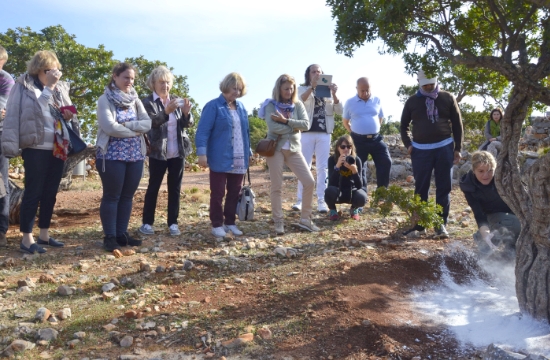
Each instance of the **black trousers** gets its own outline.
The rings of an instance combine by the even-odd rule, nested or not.
[[[53,156],[53,150],[44,150],[27,148],[22,151],[22,157],[24,161],[25,177],[25,188],[20,209],[20,231],[24,233],[32,233],[34,222],[39,203],[40,204],[39,217],[39,229],[50,229],[51,220],[63,171],[64,161]]]
[[[367,199],[367,193],[362,189],[352,190],[351,194],[351,198],[345,199],[340,199],[340,189],[335,186],[328,186],[325,192],[325,201],[329,209],[336,210],[336,204],[347,203],[351,204],[352,208],[357,208],[365,206]]]
[[[379,135],[370,139],[352,132],[351,136],[355,144],[357,156],[364,162],[365,166],[370,153],[375,164],[376,169],[377,187],[382,187],[380,186],[389,187],[390,174],[392,163],[391,156],[387,146],[383,140],[383,136]]]
[[[168,171],[167,181],[168,191],[168,226],[178,223],[181,185],[183,176],[184,164],[184,158],[170,158],[166,161],[149,158],[149,182],[144,201],[143,217],[142,218],[143,224],[153,225],[155,216],[155,212],[159,190],[166,171]]]

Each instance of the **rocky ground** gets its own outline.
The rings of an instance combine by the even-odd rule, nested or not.
[[[130,229],[144,241],[142,247],[124,250],[121,258],[101,250],[102,232],[99,216],[100,188],[98,179],[75,182],[71,191],[59,193],[52,229],[54,237],[65,242],[64,249],[48,249],[48,254],[29,256],[16,252],[20,237],[17,226],[12,226],[8,234],[8,248],[0,252],[0,350],[3,356],[16,356],[21,359],[199,359],[203,358],[312,359],[479,359],[482,350],[459,346],[449,330],[425,321],[411,310],[409,298],[411,291],[438,284],[441,276],[440,265],[444,262],[457,282],[465,282],[477,270],[466,254],[452,255],[448,246],[470,249],[475,224],[459,188],[453,189],[449,240],[434,240],[432,234],[404,237],[399,235],[405,226],[406,217],[397,210],[385,220],[367,207],[360,221],[352,221],[343,207],[343,219],[333,223],[324,215],[316,214],[315,222],[323,229],[321,233],[306,233],[290,225],[300,217],[290,209],[295,196],[296,180],[291,173],[285,174],[284,206],[287,220],[285,236],[275,236],[270,216],[268,175],[260,164],[252,168],[252,184],[257,196],[255,221],[238,223],[246,235],[218,240],[211,236],[208,215],[208,172],[185,173],[180,218],[181,236],[171,237],[165,224],[167,194],[161,190],[157,210],[156,235],[147,237],[138,234],[145,187],[136,193]],[[402,181],[398,185],[412,189],[412,184]]]

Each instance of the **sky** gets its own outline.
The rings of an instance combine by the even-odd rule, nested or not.
[[[276,2],[245,0],[221,1],[160,0],[154,1],[132,0],[108,1],[104,0],[80,1],[50,0],[46,2],[25,0],[11,1],[3,0],[2,13],[11,15],[2,17],[0,31],[4,32],[9,28],[30,26],[35,32],[52,25],[62,25],[69,34],[74,34],[78,42],[90,47],[97,47],[100,43],[113,52],[117,60],[141,55],[150,60],[161,60],[173,67],[175,75],[187,75],[191,95],[201,108],[209,101],[219,96],[219,82],[232,70],[241,73],[247,81],[248,93],[241,99],[249,113],[271,95],[276,79],[284,73],[294,76],[299,84],[303,82],[305,69],[312,63],[320,64],[325,73],[333,76],[333,82],[338,85],[338,97],[344,101],[354,96],[356,79],[363,76],[369,77],[373,94],[381,99],[385,116],[400,120],[402,106],[396,94],[401,84],[413,85],[417,82],[414,77],[405,74],[403,61],[398,57],[378,54],[381,43],[368,44],[356,52],[352,59],[336,53],[334,32],[335,22],[324,0],[280,0]]]

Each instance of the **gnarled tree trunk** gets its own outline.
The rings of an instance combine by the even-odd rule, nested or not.
[[[499,192],[521,222],[522,230],[516,245],[516,291],[521,311],[541,320],[550,321],[550,224],[549,220],[550,208],[550,158],[548,154],[537,160],[529,171],[529,183],[525,184],[521,182],[518,160],[518,146],[521,135],[521,128],[526,117],[528,108],[532,101],[528,90],[520,87],[515,87],[513,91],[501,125],[501,134],[503,145],[498,157],[498,167],[495,175],[496,183]]]

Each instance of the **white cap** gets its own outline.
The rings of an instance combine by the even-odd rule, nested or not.
[[[427,77],[423,70],[419,70],[419,71],[417,75],[417,79],[419,83],[420,86],[423,86],[429,84],[436,84],[437,82],[437,77],[431,78],[432,79],[428,78]]]

